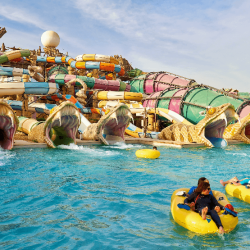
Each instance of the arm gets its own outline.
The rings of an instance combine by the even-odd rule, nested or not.
[[[223,206],[217,201],[215,197],[211,195],[211,199],[212,203],[214,206],[214,207],[219,206],[221,210],[224,210],[224,206]]]
[[[194,187],[191,187],[188,193],[189,196],[192,194],[197,187],[193,186]]]
[[[197,195],[197,194],[193,192],[190,196],[185,199],[184,202],[186,204],[193,202],[194,202]]]
[[[237,186],[242,184],[240,182],[238,183],[234,181],[231,182],[231,183]]]

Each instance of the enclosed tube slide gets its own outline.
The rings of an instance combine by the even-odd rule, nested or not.
[[[204,86],[200,85],[196,85],[196,86],[184,88],[175,89],[171,88],[166,89],[163,91],[154,93],[147,97],[143,104],[144,107],[155,108],[162,108],[171,110],[182,116],[193,124],[197,124],[201,120],[204,118],[205,112],[208,106],[216,107],[226,103],[230,103],[235,106],[236,111],[240,118],[244,117],[250,113],[250,101],[246,99],[237,97],[227,96],[223,91],[219,92]]]
[[[24,132],[25,134],[29,134],[32,129],[33,128],[38,125],[45,122],[41,121],[37,121],[37,120],[32,118],[28,118],[20,116],[21,117],[18,117],[19,122],[18,131]]]
[[[44,99],[56,101],[63,100],[72,102],[79,110],[82,114],[89,114],[94,113],[102,115],[105,113],[105,109],[99,108],[97,108],[83,107],[81,104],[74,96],[70,95],[62,95],[58,93],[54,95],[50,95],[44,96],[41,98]],[[49,105],[53,105],[57,106],[55,104],[51,104]],[[36,105],[40,104],[42,103],[38,103]],[[43,113],[45,113],[44,111]]]
[[[133,92],[138,92],[142,93],[149,94],[156,92],[162,91],[170,87],[183,86],[191,86],[196,84],[195,80],[179,76],[171,73],[165,72],[151,72],[145,75],[141,75],[136,78],[134,78],[130,83],[132,93]]]
[[[9,95],[29,94],[36,95],[45,95],[57,93],[59,88],[58,84],[54,83],[42,82],[5,82],[1,83],[0,81],[0,96]]]
[[[167,109],[161,108],[148,108],[143,107],[140,103],[126,103],[125,101],[125,104],[129,107],[132,114],[134,114],[138,113],[143,114],[146,110],[147,114],[156,114],[160,116],[164,117],[169,120],[169,121],[174,123],[177,122],[182,123],[188,125],[194,125],[188,121],[183,117],[178,114],[177,113]],[[113,107],[120,103],[119,101],[103,101],[98,103],[99,108],[103,108],[106,109],[110,107]]]
[[[102,62],[113,63],[117,65],[119,64],[119,61],[113,57],[111,56],[104,55],[98,54],[81,54],[83,55],[79,55],[74,59],[77,61],[81,62],[86,61],[84,62],[89,61],[93,61]]]
[[[56,104],[37,103],[36,103],[32,103],[28,105],[28,111],[33,112],[41,113],[50,114],[50,110],[57,106]],[[22,101],[20,101],[8,100],[7,102],[11,107],[14,110],[22,110],[22,105],[23,105]]]
[[[125,72],[124,68],[119,65],[112,63],[92,61],[86,61],[88,62],[81,61],[77,61],[73,59],[74,58],[68,56],[58,57],[46,57],[38,56],[37,58],[37,62],[41,62],[56,63],[56,64],[61,63],[66,63],[72,67],[73,68],[91,70],[96,69],[110,72],[114,72],[118,73],[119,76],[123,76],[125,73]]]
[[[80,114],[75,105],[68,101],[62,103],[54,109],[52,109],[50,114],[45,122],[38,122],[37,120],[24,117],[19,117],[19,130],[28,134],[28,139],[34,141],[42,143],[46,142],[49,147],[55,148],[59,145],[68,145],[71,143],[76,143],[76,133],[80,123]]]
[[[131,87],[130,85],[126,85],[124,82],[117,80],[106,80],[98,79],[91,77],[75,75],[61,74],[54,74],[49,77],[49,82],[54,82],[60,84],[58,85],[63,85],[69,81],[76,78],[79,79],[80,79],[85,82],[88,88],[93,89],[98,89],[116,91],[130,91]],[[74,84],[77,86],[81,86],[81,84],[77,82]]]
[[[22,57],[29,57],[30,55],[30,50],[15,50],[7,52],[2,55],[0,55],[0,64],[16,59]]]
[[[100,100],[126,100],[137,101],[141,101],[143,97],[142,93],[127,92],[121,91],[101,91],[97,93],[97,99]]]
[[[0,81],[5,82],[20,81],[18,82],[22,81],[22,76],[24,75],[28,75],[30,76],[29,81],[37,82],[44,82],[44,77],[40,74],[41,72],[41,67],[35,66],[28,66],[29,69],[14,68],[10,67],[0,67],[0,77]],[[20,80],[17,80],[18,79]]]
[[[21,75],[25,74],[29,75],[29,71],[26,69],[7,67],[0,67],[0,76],[23,76]]]

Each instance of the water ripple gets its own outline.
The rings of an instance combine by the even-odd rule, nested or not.
[[[218,235],[200,235],[187,230],[175,223],[170,212],[171,194],[178,188],[192,186],[196,184],[199,177],[206,176],[210,181],[212,188],[224,192],[224,188],[219,183],[219,179],[228,179],[237,174],[238,178],[243,178],[247,175],[250,163],[248,146],[230,146],[225,149],[175,149],[160,147],[161,157],[155,160],[136,158],[135,151],[139,148],[147,148],[141,145],[117,144],[109,146],[64,146],[58,149],[15,149],[11,151],[0,150],[0,187],[1,195],[0,202],[1,206],[0,215],[0,248],[5,249],[172,249],[203,249],[210,248],[243,249],[249,247],[250,217],[250,209],[248,204],[233,197],[227,197],[239,213],[239,224],[230,234],[226,234],[223,238]]]

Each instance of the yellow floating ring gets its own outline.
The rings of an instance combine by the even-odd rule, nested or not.
[[[171,197],[171,212],[174,220],[181,226],[191,231],[201,234],[205,234],[214,233],[218,232],[218,228],[213,220],[203,220],[199,213],[195,212],[191,210],[187,210],[183,208],[179,208],[177,204],[184,204],[185,196],[179,196],[177,192],[184,191],[188,193],[189,189],[185,188],[182,188],[175,191],[174,192]],[[238,222],[238,217],[234,217],[229,214],[224,214],[223,210],[218,213],[222,224],[226,233],[231,231],[237,226]],[[213,190],[213,194],[216,199],[223,206],[230,204],[226,196],[222,193],[218,191]]]
[[[230,195],[242,200],[246,202],[250,203],[250,189],[247,189],[246,186],[242,185],[237,186],[232,184],[227,184],[225,188],[226,192]]]
[[[155,159],[159,157],[160,156],[160,152],[158,150],[148,149],[139,149],[141,150],[137,150],[135,154],[136,154],[137,157],[142,158],[146,158]]]

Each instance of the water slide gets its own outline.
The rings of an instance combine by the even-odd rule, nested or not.
[[[38,95],[45,95],[57,93],[59,88],[58,84],[49,82],[0,82],[0,96],[11,95],[19,95],[23,94]]]
[[[100,100],[123,100],[138,101],[142,101],[143,97],[143,94],[141,93],[130,92],[122,91],[99,91],[97,94],[97,99]]]
[[[37,121],[36,119],[23,117],[19,117],[19,123],[18,130],[28,134],[28,138],[29,140],[41,143],[47,143],[48,147],[55,148],[60,145],[68,145],[71,143],[76,143],[76,138],[77,130],[79,126],[80,122],[80,114],[78,110],[74,104],[68,101],[66,101],[51,110],[50,114],[46,120],[47,121]]]
[[[81,54],[83,55],[78,55],[75,59],[76,61],[81,62],[86,62],[90,61],[95,62],[102,62],[109,63],[117,65],[119,64],[119,61],[113,57],[111,56],[96,54]],[[106,73],[105,76],[98,78],[101,79],[111,80],[113,79],[113,75],[117,73],[113,71],[113,73]],[[120,69],[123,70],[123,68]],[[119,67],[118,65],[117,67]]]
[[[37,126],[42,123],[44,123],[44,121],[37,121],[36,119],[24,117],[23,116],[19,116],[18,118],[19,122],[18,131],[24,132],[25,134],[29,134],[33,127]]]
[[[129,107],[132,114],[139,114],[143,117],[145,110],[147,114],[154,114],[158,115],[167,119],[171,122],[173,123],[177,123],[179,122],[188,125],[193,125],[183,117],[178,114],[177,113],[167,109],[161,108],[155,108],[157,109],[152,108],[144,107],[139,103],[126,103],[126,101],[122,101],[123,102]],[[144,135],[143,130],[130,123],[128,127],[125,132],[129,135],[133,137],[140,138],[144,137]],[[108,108],[116,106],[117,104],[121,102],[121,101],[101,101],[98,103],[98,107],[101,108],[108,109]],[[158,138],[158,132],[154,132],[148,131],[146,133],[146,137],[151,138]]]
[[[29,71],[26,69],[7,67],[1,67],[0,65],[0,76],[23,76],[21,75],[25,74],[29,75]]]
[[[6,77],[1,77],[0,80],[0,96],[9,95],[29,94],[34,95],[49,95],[58,92],[59,87],[57,83],[49,82],[39,82],[29,76],[29,82],[23,81],[23,75],[30,75],[29,70],[25,69],[16,68],[8,67],[0,67],[0,76],[8,76]]]
[[[30,55],[30,50],[12,50],[14,51],[5,52],[4,54],[0,55],[0,64],[16,59],[22,57],[29,57]]]
[[[124,134],[125,130],[129,123],[132,116],[127,106],[122,103],[111,109],[106,110],[98,108],[96,109],[79,107],[78,110],[86,113],[97,113],[102,115],[102,118],[96,123],[90,123],[84,116],[79,113],[81,117],[80,128],[79,126],[78,130],[82,135],[84,139],[91,140],[95,140],[100,139],[104,144],[109,145],[110,143],[114,143],[118,141],[124,140]],[[38,104],[32,103],[32,108],[39,112],[50,113],[49,117],[53,114],[54,116],[54,121],[51,122],[48,117],[45,124],[51,132],[46,133],[46,138],[51,141],[48,146],[52,147],[56,146],[55,142],[53,138],[57,137],[61,134],[66,132],[65,128],[67,124],[69,124],[71,120],[67,117],[68,121],[63,122],[64,126],[62,128],[59,125],[58,118],[60,122],[61,121],[60,117],[63,113],[59,113],[56,115],[54,115],[58,110],[58,105],[51,105],[36,103]],[[20,130],[27,133],[37,141],[42,140],[39,136],[40,131],[43,131],[38,122],[34,119],[20,118]],[[10,106],[14,109],[21,109],[22,102],[13,101],[9,101]],[[70,101],[71,105],[75,104],[74,96],[67,95],[69,96],[63,96],[63,98],[68,100],[66,103]],[[52,126],[48,127],[48,122],[50,122]],[[62,137],[67,139],[69,137],[67,136]],[[66,116],[68,112],[65,112],[64,116]],[[74,105],[75,109],[78,107]],[[76,103],[78,106],[81,104]],[[60,106],[64,104],[63,102]],[[43,107],[43,110],[40,108]],[[21,120],[24,119],[24,122]]]
[[[14,140],[14,135],[18,126],[18,119],[13,110],[5,101],[0,99],[0,146],[1,148],[9,150],[13,148]]]
[[[141,75],[131,80],[130,84],[132,93],[133,92],[138,92],[147,94],[151,94],[155,92],[159,92],[171,87],[188,86],[192,86],[197,84],[195,80],[176,75],[171,73],[165,72],[152,72],[147,74]]]
[[[230,103],[234,105],[236,111],[241,118],[245,117],[250,111],[250,100],[244,98],[244,97],[235,95],[206,85],[199,85],[193,80],[166,72],[151,73],[145,75],[141,75],[133,79],[130,83],[131,87],[131,91],[150,94],[146,99],[143,104],[144,107],[157,108],[163,108],[171,110],[182,116],[193,124],[197,124],[200,120],[204,118],[204,114],[206,107],[211,106],[216,107],[226,103]]]
[[[246,99],[233,95],[227,94],[223,91],[218,90],[212,87],[201,85],[197,85],[192,87],[176,88],[177,89],[169,88],[164,90],[164,91],[152,93],[151,95],[146,98],[143,104],[144,107],[153,108],[163,108],[171,110],[182,116],[193,124],[197,124],[201,120],[203,119],[205,114],[206,108],[210,106],[215,107],[219,106],[226,103],[230,103],[234,106],[236,111],[240,118],[244,117],[250,113],[250,101]]]
[[[181,123],[189,125],[193,125],[183,117],[176,113],[170,110],[162,108],[155,108],[157,109],[151,108],[143,108],[139,107],[141,108],[130,108],[130,110],[132,114],[139,113],[143,114],[145,111],[146,109],[146,113],[149,114],[156,114],[169,120],[170,122],[175,123]],[[126,133],[127,134],[133,137],[138,138],[144,138],[144,134],[143,129],[141,129],[130,123],[130,124],[125,131]],[[146,131],[146,138],[149,138],[158,139],[158,136],[159,132],[156,132]]]
[[[117,64],[109,62],[97,61],[77,61],[71,57],[70,56],[56,57],[38,56],[37,58],[37,62],[52,63],[58,64],[62,63],[66,63],[72,67],[72,68],[81,69],[91,70],[96,69],[104,71],[113,72],[118,73],[119,76],[124,76],[125,72],[124,68]],[[108,57],[108,56],[92,54],[94,59],[104,59]],[[81,56],[77,56],[77,60],[80,60]]]
[[[124,69],[119,65],[117,65],[118,61],[114,58],[109,56],[94,54],[85,54],[77,57],[77,61],[70,57],[45,57],[37,56],[37,62],[63,63],[68,63],[71,67],[75,68],[88,69],[97,69],[106,71],[110,72],[116,72],[120,76],[124,75],[125,73]],[[105,80],[93,78],[91,77],[62,74],[54,74],[49,77],[49,82],[54,82],[62,85],[71,80],[77,78],[82,80],[86,83],[89,88],[108,90],[115,91],[130,91],[130,86],[121,81],[117,80]],[[8,52],[0,56],[0,63],[6,62],[13,59],[21,57],[30,56],[30,50],[20,50]],[[21,76],[24,74],[29,74],[29,70],[25,69],[5,67],[0,67],[0,76]],[[80,85],[80,83],[76,83],[76,86]],[[105,62],[100,62],[101,59]],[[92,59],[95,61],[88,61]],[[86,59],[87,61],[82,61]]]
[[[85,82],[88,88],[93,89],[98,89],[114,91],[125,91],[129,92],[131,88],[131,86],[121,81],[117,80],[104,80],[91,77],[75,75],[61,74],[53,74],[49,76],[49,82],[54,82],[60,84],[58,85],[63,85],[69,81],[73,79],[80,79]],[[75,85],[77,86],[81,86],[80,83],[76,82]]]
[[[83,133],[86,129],[91,123],[81,114],[89,114],[94,113],[102,115],[105,114],[105,110],[100,108],[83,108],[83,106],[78,102],[76,98],[70,95],[63,95],[58,94],[50,96],[45,96],[41,99],[56,100],[62,100],[69,101],[75,105],[78,109],[80,111],[81,121],[80,125],[78,129],[80,133]],[[49,115],[57,105],[55,104],[39,103],[35,103],[35,102],[28,105],[28,111],[32,112],[43,113]],[[22,110],[22,105],[23,105],[22,101],[17,101],[9,100],[8,103],[14,111],[15,110]]]
[[[102,62],[113,63],[117,65],[119,64],[119,61],[113,57],[111,56],[104,55],[98,54],[81,54],[83,55],[79,55],[74,59],[77,61],[83,62],[90,61]]]

